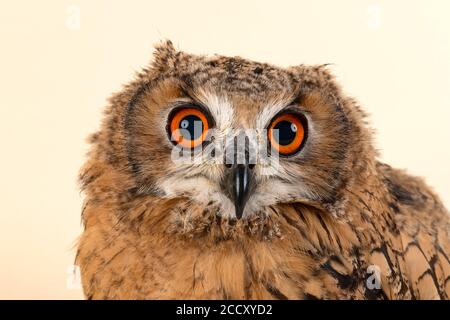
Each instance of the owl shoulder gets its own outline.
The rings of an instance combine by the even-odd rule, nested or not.
[[[395,169],[383,164],[378,165],[387,190],[387,199],[393,215],[398,232],[396,238],[400,238],[401,246],[397,252],[400,261],[403,261],[404,275],[408,281],[412,296],[419,299],[449,299],[450,292],[450,215],[439,198],[430,187],[426,185],[423,179],[411,176],[404,171]]]

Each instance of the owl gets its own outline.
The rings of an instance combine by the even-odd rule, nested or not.
[[[448,212],[436,195],[423,181],[379,161],[365,114],[355,100],[346,96],[326,65],[281,68],[236,57],[192,55],[175,49],[170,40],[157,44],[151,63],[109,100],[100,130],[90,137],[91,147],[79,178],[85,197],[82,212],[84,229],[77,246],[76,264],[80,267],[83,288],[86,299],[448,299],[450,295],[450,226]]]

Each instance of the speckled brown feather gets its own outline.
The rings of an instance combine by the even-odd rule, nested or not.
[[[79,178],[86,197],[82,214],[85,230],[80,238],[76,260],[81,269],[84,293],[88,299],[448,299],[450,295],[450,226],[448,213],[436,196],[422,181],[378,162],[371,143],[371,135],[364,123],[364,114],[353,100],[344,97],[330,74],[323,66],[311,67],[302,66],[282,69],[237,58],[192,56],[174,50],[169,42],[158,47],[153,63],[111,99],[100,131],[91,137],[92,148]],[[133,103],[144,96],[153,101],[153,113],[172,96],[178,96],[184,87],[173,84],[174,65],[177,79],[192,86],[213,86],[218,83],[223,92],[239,89],[233,99],[252,101],[278,93],[299,89],[305,93],[301,103],[315,110],[317,121],[329,119],[330,107],[342,109],[346,123],[326,129],[345,134],[345,141],[336,142],[331,134],[318,146],[324,150],[342,149],[342,155],[331,158],[310,156],[317,171],[307,172],[319,192],[317,197],[267,206],[263,214],[237,221],[230,221],[217,215],[216,204],[201,205],[188,197],[165,198],[152,188],[155,178],[167,172],[144,162],[141,150],[152,146],[154,159],[159,163],[167,162],[164,146],[135,139],[131,145],[127,134],[136,130],[151,131],[153,116],[140,113],[136,122],[127,124]],[[370,289],[367,284],[371,264],[377,266],[381,273],[381,289]],[[140,120],[148,122],[148,128],[136,125]]]

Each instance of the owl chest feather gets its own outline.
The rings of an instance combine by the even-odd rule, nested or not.
[[[84,213],[86,228],[79,242],[77,261],[81,268],[83,287],[87,297],[95,299],[413,299],[446,299],[450,291],[449,228],[448,214],[430,193],[413,193],[391,185],[392,192],[382,197],[365,190],[354,194],[348,205],[349,220],[342,221],[327,213],[306,206],[285,204],[271,208],[270,219],[254,225],[233,226],[215,221],[204,209],[188,204],[183,217],[180,216],[180,204],[172,202],[145,201],[132,203],[122,216],[116,216],[116,202],[100,201],[87,202]]]
[[[152,216],[152,225],[169,232],[152,232],[156,229],[147,230],[128,228],[117,228],[120,224],[113,219],[106,218],[85,232],[79,251],[79,259],[82,263],[83,284],[92,294],[92,298],[193,299],[251,299],[362,298],[365,292],[363,286],[367,274],[358,271],[366,264],[358,250],[362,245],[358,236],[359,231],[348,224],[332,224],[332,219],[304,209],[300,210],[292,205],[276,208],[279,218],[271,226],[282,231],[272,233],[260,229],[251,234],[237,231],[228,238],[218,231],[209,229],[207,235],[188,237],[170,231],[173,226],[170,219],[160,219],[161,226]],[[145,225],[145,218],[139,222]]]

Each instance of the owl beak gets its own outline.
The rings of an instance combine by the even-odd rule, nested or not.
[[[241,219],[247,201],[249,196],[249,191],[251,186],[250,181],[251,183],[251,174],[250,169],[248,164],[237,164],[233,169],[233,188],[232,195],[234,202],[235,210],[235,214],[237,219]]]

